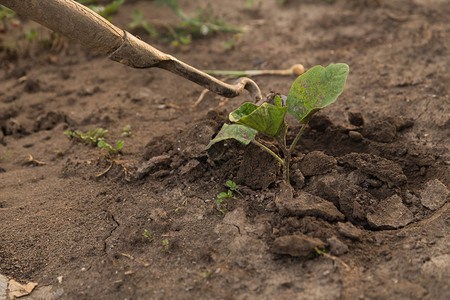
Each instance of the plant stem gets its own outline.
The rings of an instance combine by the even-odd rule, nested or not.
[[[306,128],[308,121],[306,123],[302,125],[302,127],[295,138],[288,151],[290,155],[292,153],[295,147],[303,133]]]
[[[271,155],[284,167],[285,167],[285,163],[280,157],[267,147],[260,143],[255,140],[252,140],[252,144],[253,143],[269,153]]]
[[[289,152],[288,156],[285,157],[284,174],[285,180],[288,185],[290,185],[290,173],[289,169],[290,165],[290,161],[291,157],[290,152]]]
[[[284,133],[274,139],[277,141],[277,142],[283,153],[284,157],[283,171],[283,175],[285,179],[286,183],[290,185],[289,180],[289,171],[290,153],[288,149],[287,150],[286,142],[286,138],[285,140],[286,134],[286,130]]]
[[[295,147],[303,133],[306,128],[306,126],[308,122],[306,122],[301,128],[288,150],[287,148],[285,140],[284,139],[284,144],[279,140],[277,139],[280,145],[283,150],[284,156],[284,165],[283,163],[284,170],[283,174],[285,178],[286,183],[290,186],[290,170],[289,170],[292,153]]]

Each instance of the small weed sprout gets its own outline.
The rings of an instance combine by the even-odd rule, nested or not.
[[[131,17],[133,21],[126,25],[130,29],[135,29],[142,28],[151,36],[155,37],[159,37],[159,35],[157,31],[153,25],[144,19],[142,11],[140,9],[136,9],[132,14]]]
[[[0,5],[0,23],[1,21],[0,33],[5,33],[9,30],[9,26],[17,27],[19,23],[17,22],[19,22],[16,18],[16,13],[2,5]]]
[[[131,124],[130,126],[129,124],[124,127],[123,126],[122,133],[121,135],[125,137],[134,137],[134,135],[132,131]]]
[[[154,240],[153,236],[149,233],[147,229],[145,229],[143,234],[146,239],[150,242],[152,242]]]
[[[227,209],[222,208],[221,206],[224,200],[225,199],[217,199],[216,202],[216,207],[217,211],[222,212],[220,213],[225,214],[227,210]]]
[[[200,274],[201,276],[202,277],[206,279],[208,279],[215,273],[211,270],[207,270],[207,271]]]
[[[12,151],[10,150],[8,150],[6,154],[2,155],[0,155],[0,162],[1,162],[5,159],[12,155]]]
[[[244,103],[237,109],[229,114],[230,121],[236,123],[231,125],[225,124],[215,138],[207,145],[207,149],[217,142],[227,139],[235,139],[247,146],[251,142],[271,154],[278,161],[283,168],[284,181],[289,187],[289,165],[293,151],[304,131],[312,115],[321,109],[335,102],[337,98],[343,91],[349,70],[348,65],[341,63],[336,64],[332,64],[325,68],[321,66],[315,66],[297,78],[293,84],[287,97],[278,95],[274,99],[275,105],[264,103],[259,106],[253,103]],[[295,138],[290,146],[287,145],[286,138],[288,127],[287,123],[285,119],[287,112],[301,123],[301,127]],[[258,133],[262,133],[273,138],[276,142],[281,150],[283,156],[281,157],[260,142],[255,139]]]
[[[63,133],[74,138],[88,145],[94,146],[98,144],[99,141],[103,139],[108,130],[102,128],[98,128],[94,130],[91,127],[88,132],[84,133],[80,130],[72,131],[67,130]]]
[[[239,189],[238,185],[234,182],[230,180],[228,180],[227,179],[226,184],[229,188],[227,192],[222,192],[217,195],[217,198],[221,199],[228,198],[234,198],[233,191],[239,193]]]
[[[231,198],[235,199],[235,197],[233,193],[234,192],[240,193],[238,185],[234,182],[230,180],[228,180],[227,179],[226,184],[229,188],[227,192],[222,192],[217,195],[216,206],[216,208],[219,212],[224,213],[228,210],[222,208],[221,206],[225,198]]]
[[[157,5],[167,5],[182,21],[175,27],[169,27],[170,39],[172,39],[172,45],[179,46],[183,44],[190,44],[193,38],[200,36],[205,36],[217,32],[243,32],[244,29],[228,25],[224,22],[215,16],[211,9],[200,9],[195,17],[188,17],[181,8],[177,0],[158,0],[154,2]]]
[[[116,154],[123,148],[124,142],[123,140],[119,140],[115,147],[114,147],[107,143],[103,140],[100,140],[97,145],[100,148],[105,150],[110,154]]]
[[[34,41],[38,36],[38,31],[37,33],[36,29],[32,28],[33,29],[27,29],[25,33],[25,35],[26,39],[30,42]]]
[[[123,148],[124,142],[123,140],[119,140],[115,146],[111,145],[104,140],[104,137],[108,130],[102,128],[98,128],[94,130],[91,127],[88,132],[84,133],[80,130],[74,131],[70,131],[68,130],[63,133],[74,138],[79,141],[88,145],[97,146],[102,149],[107,151],[111,155],[115,155]]]
[[[170,251],[169,250],[169,241],[168,239],[164,239],[162,242],[163,247],[163,251],[166,252]]]

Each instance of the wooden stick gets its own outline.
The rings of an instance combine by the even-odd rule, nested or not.
[[[162,52],[114,25],[90,9],[72,0],[0,0],[1,4],[51,29],[77,41],[87,47],[109,55],[110,59],[134,68],[145,68],[158,67],[169,71],[196,83],[220,95],[231,98],[240,95],[245,88],[257,102],[262,98],[260,90],[256,83],[247,78],[241,78],[233,84],[227,84],[169,55]]]
[[[205,73],[213,75],[227,75],[240,77],[241,76],[245,76],[268,75],[294,75],[299,76],[305,72],[305,67],[300,64],[295,64],[288,69],[282,70],[248,70],[244,71],[224,70],[204,70]]]

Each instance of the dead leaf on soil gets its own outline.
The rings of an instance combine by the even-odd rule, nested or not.
[[[29,295],[34,289],[38,284],[33,282],[29,282],[26,284],[22,284],[12,279],[10,279],[8,283],[8,287],[5,291],[7,296],[9,297],[7,298],[11,300],[24,296]],[[0,297],[2,295],[1,293],[4,291],[0,291]]]

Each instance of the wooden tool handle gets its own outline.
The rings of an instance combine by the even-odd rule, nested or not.
[[[77,41],[84,46],[109,55],[109,58],[134,68],[145,68],[156,67],[163,68],[205,87],[216,93],[228,97],[238,96],[245,89],[249,91],[253,98],[257,101],[261,99],[261,93],[256,83],[247,78],[242,78],[233,85],[227,84],[184,63],[169,55],[164,53],[117,27],[90,9],[72,0],[0,0],[1,4],[56,32],[60,33]]]
[[[105,19],[88,8],[72,0],[0,0],[1,4],[22,15],[56,32],[60,33],[77,41],[86,47],[108,54],[112,52],[121,46],[123,42],[123,30],[115,26]]]

